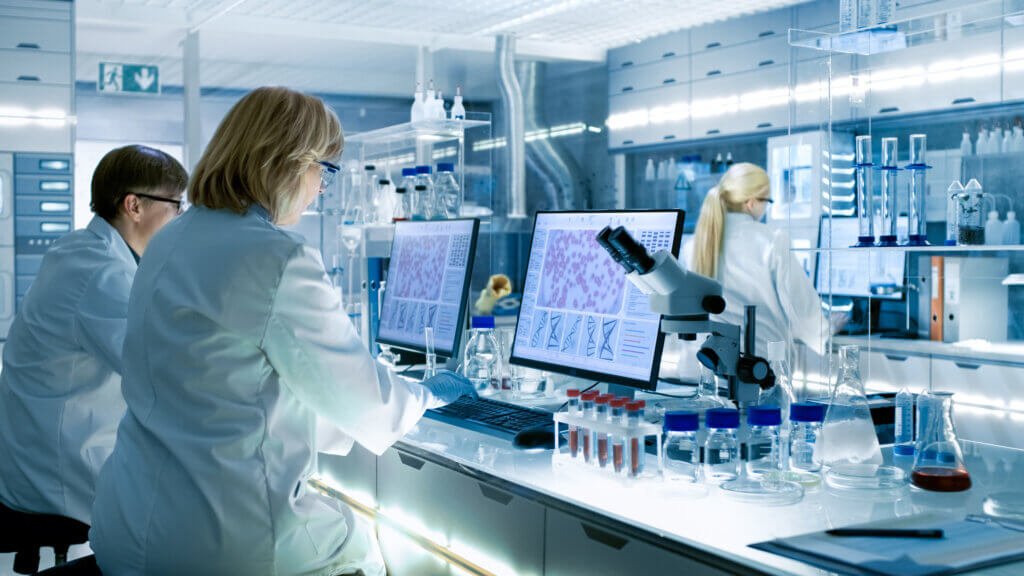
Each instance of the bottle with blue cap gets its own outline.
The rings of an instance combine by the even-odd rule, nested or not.
[[[434,185],[438,203],[437,210],[437,217],[450,219],[459,217],[463,200],[463,196],[454,176],[454,163],[437,163],[437,174]]]
[[[789,468],[795,472],[817,473],[821,470],[822,464],[821,456],[818,450],[819,441],[826,410],[825,404],[808,402],[793,403],[790,408],[790,419],[791,425],[789,455]]]
[[[776,406],[756,406],[749,409],[747,417],[749,432],[747,447],[747,471],[749,476],[756,479],[761,477],[770,472],[780,470],[781,464],[780,428],[782,422],[781,409]]]
[[[479,395],[490,395],[497,391],[498,387],[494,385],[495,380],[501,377],[501,357],[499,345],[494,334],[494,316],[473,316],[471,320],[471,334],[465,347],[463,361],[463,374],[475,387]]]
[[[416,183],[414,187],[417,193],[416,201],[417,205],[414,209],[415,220],[431,220],[437,218],[436,213],[437,201],[433,182],[431,174],[431,167],[427,165],[420,165],[415,168],[416,172]]]
[[[697,439],[697,433],[699,426],[699,416],[697,412],[681,411],[671,411],[665,413],[664,418],[665,437],[663,446],[664,462],[664,471],[666,479],[672,481],[698,482],[700,478],[700,468],[699,445]]]
[[[705,441],[704,476],[706,481],[716,484],[737,479],[738,473],[738,449],[737,430],[739,426],[739,410],[727,408],[713,408],[706,412],[706,425],[708,429],[708,434]]]

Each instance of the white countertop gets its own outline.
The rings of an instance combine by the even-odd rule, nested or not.
[[[469,468],[606,517],[624,522],[652,533],[770,573],[810,575],[827,573],[796,561],[749,548],[749,544],[824,529],[930,513],[959,519],[969,513],[980,513],[983,499],[992,492],[1024,489],[1024,452],[964,441],[964,453],[974,486],[967,492],[948,494],[925,492],[906,487],[891,493],[838,492],[823,485],[807,491],[801,503],[785,506],[762,506],[732,501],[714,486],[704,492],[660,480],[629,482],[595,470],[552,463],[551,452],[531,453],[513,449],[508,442],[425,418],[398,445],[432,454],[459,466]],[[990,574],[1024,574],[1024,563],[1008,566],[992,568],[979,573]],[[900,465],[909,470],[910,462]]]
[[[865,350],[945,357],[969,361],[991,361],[1024,365],[1024,342],[989,343],[982,341],[969,341],[953,343],[940,342],[923,339],[902,339],[861,336],[835,336],[832,341],[837,345],[853,344],[862,346]]]

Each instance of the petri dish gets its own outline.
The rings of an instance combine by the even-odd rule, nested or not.
[[[889,490],[903,487],[906,483],[906,473],[901,469],[893,466],[862,464],[860,465],[843,465],[830,468],[824,474],[825,481],[829,487],[842,490]]]
[[[797,472],[789,470],[790,471],[775,471],[767,473],[763,476],[765,480],[774,481],[785,481],[794,482],[802,486],[806,489],[812,489],[821,485],[821,475],[816,473],[804,472]]]
[[[995,518],[1012,520],[1016,522],[1024,522],[1024,492],[999,492],[991,494],[984,499],[982,507],[985,514]]]
[[[780,506],[794,504],[803,499],[804,489],[799,483],[783,480],[740,478],[735,480],[722,483],[720,487],[724,495],[734,500],[742,502],[770,506]]]

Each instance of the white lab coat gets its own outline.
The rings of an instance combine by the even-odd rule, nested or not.
[[[765,356],[769,341],[786,341],[791,352],[793,340],[799,340],[817,354],[822,354],[832,329],[822,310],[820,298],[803,268],[792,254],[789,235],[784,231],[756,221],[746,213],[726,213],[725,232],[719,262],[719,279],[723,285],[726,310],[715,319],[743,327],[744,307],[751,304],[757,307],[756,347],[758,355]],[[683,342],[678,368],[680,377],[694,381],[698,375],[698,363],[695,356],[702,338],[697,343]],[[684,258],[691,270],[693,259],[693,238],[684,245]]]
[[[337,294],[329,285],[319,252],[304,245],[300,237],[271,224],[262,208],[252,207],[245,216],[195,207],[157,233],[147,249],[131,295],[125,351],[124,392],[128,410],[118,430],[117,445],[99,478],[90,541],[103,573],[113,576],[143,574],[335,574],[360,568],[369,576],[385,573],[374,535],[356,529],[350,509],[307,488],[306,480],[317,471],[318,416],[337,429],[335,452],[347,452],[353,440],[379,455],[409,430],[436,400],[423,387],[394,378],[371,358],[344,313]]]
[[[45,255],[40,270],[11,327],[3,354],[3,369],[0,375],[0,501],[15,509],[66,516],[89,524],[96,480],[103,463],[113,449],[117,426],[126,408],[121,393],[122,350],[127,322],[128,299],[137,265],[132,253],[118,232],[101,217],[94,217],[86,229],[75,231],[58,240]]]

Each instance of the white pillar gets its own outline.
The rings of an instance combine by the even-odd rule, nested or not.
[[[201,126],[200,89],[199,31],[188,31],[183,44],[183,72],[184,128],[184,152],[185,164],[190,172],[194,169],[199,160],[203,149]]]

